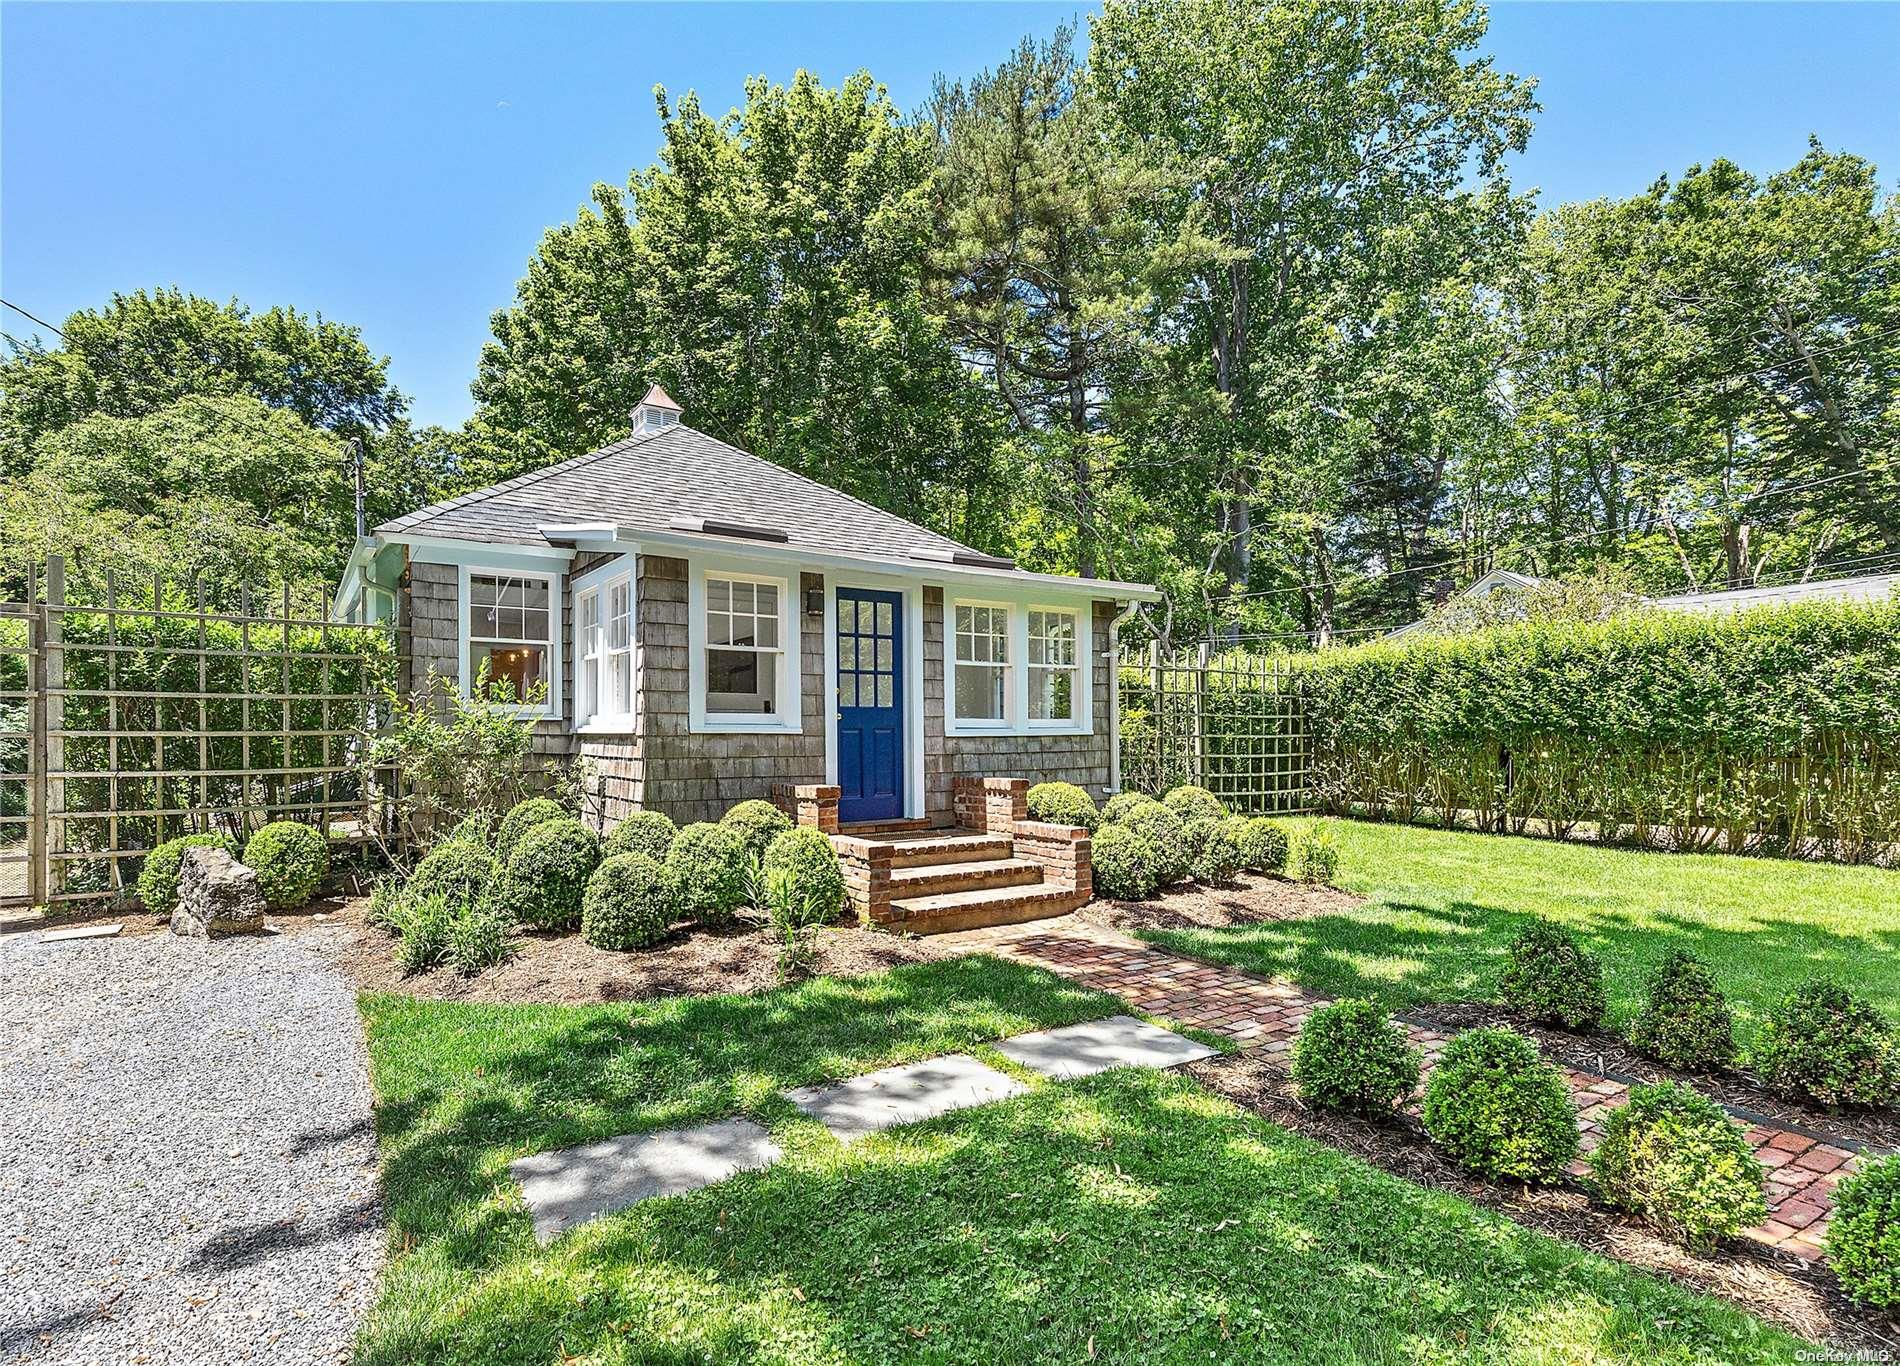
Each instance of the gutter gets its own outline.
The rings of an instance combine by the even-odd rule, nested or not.
[[[1131,600],[1126,602],[1119,614],[1111,621],[1108,636],[1110,680],[1109,719],[1110,756],[1108,793],[1113,796],[1122,790],[1121,781],[1119,681],[1119,632],[1122,625],[1132,618],[1138,609],[1139,601]]]

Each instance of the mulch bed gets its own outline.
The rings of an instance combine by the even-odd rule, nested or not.
[[[596,1003],[706,994],[752,994],[779,987],[778,939],[760,919],[743,918],[731,929],[718,932],[678,930],[654,948],[627,953],[598,949],[575,934],[521,934],[515,958],[469,978],[447,966],[405,977],[393,962],[393,940],[365,920],[366,899],[345,902],[318,922],[303,916],[301,922],[348,926],[351,932],[328,955],[363,991],[402,993],[426,999],[505,1003]],[[952,955],[929,941],[839,926],[822,928],[816,936],[815,975],[854,976]]]
[[[1849,1349],[1900,1350],[1900,1332],[1887,1317],[1857,1305],[1841,1292],[1829,1273],[1795,1258],[1736,1240],[1711,1257],[1692,1253],[1615,1213],[1593,1206],[1578,1187],[1533,1188],[1489,1183],[1459,1169],[1429,1144],[1416,1120],[1403,1116],[1374,1122],[1314,1109],[1301,1102],[1287,1073],[1258,1052],[1249,1051],[1192,1064],[1187,1071],[1213,1091],[1272,1122],[1350,1154],[1414,1184],[1455,1194],[1527,1227],[1719,1297],[1796,1334]]]
[[[1130,902],[1096,899],[1076,913],[1077,920],[1130,933],[1142,930],[1186,930],[1229,927],[1347,913],[1362,905],[1365,899],[1330,886],[1312,886],[1258,874],[1242,873],[1229,883],[1215,885],[1189,884],[1167,891],[1152,901]]]

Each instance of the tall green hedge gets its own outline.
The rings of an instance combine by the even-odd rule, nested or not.
[[[1806,603],[1720,616],[1645,611],[1598,623],[1543,622],[1444,637],[1413,637],[1291,658],[1280,675],[1251,683],[1242,672],[1211,674],[1202,703],[1210,765],[1235,746],[1268,701],[1247,691],[1297,695],[1314,796],[1337,813],[1569,837],[1582,834],[1657,848],[1783,851],[1863,862],[1900,854],[1900,600],[1874,604]]]

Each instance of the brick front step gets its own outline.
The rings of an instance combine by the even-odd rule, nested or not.
[[[891,901],[892,929],[919,934],[928,934],[1022,922],[1057,916],[1076,909],[1089,898],[1068,888],[1039,884],[901,898]]]
[[[1028,860],[1012,857],[907,866],[893,869],[890,883],[893,897],[911,899],[941,894],[966,892],[1040,884],[1043,879],[1041,865]]]
[[[891,848],[891,865],[894,870],[929,865],[938,865],[1007,859],[1013,855],[1012,842],[1008,837],[965,833],[893,841]]]
[[[840,824],[837,834],[859,836],[907,833],[932,829],[932,822],[927,818],[906,818],[872,821],[852,822]]]

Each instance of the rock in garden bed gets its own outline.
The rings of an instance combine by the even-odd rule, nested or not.
[[[759,919],[745,918],[721,932],[679,929],[651,949],[622,952],[595,948],[576,934],[523,934],[515,958],[467,979],[446,966],[405,978],[393,961],[390,937],[365,921],[366,900],[350,902],[338,917],[351,931],[329,952],[362,990],[398,992],[426,998],[495,1002],[589,1003],[717,993],[757,993],[781,986],[778,968],[779,938]],[[925,939],[907,938],[840,925],[817,932],[815,974],[834,976],[856,975],[953,955],[953,951]]]
[[[185,851],[178,882],[178,899],[169,924],[174,935],[198,938],[217,938],[263,931],[265,902],[257,873],[220,847],[194,847]]]
[[[1891,1350],[1896,1344],[1892,1322],[1846,1298],[1827,1270],[1735,1242],[1710,1255],[1698,1255],[1613,1212],[1592,1204],[1580,1188],[1537,1188],[1486,1182],[1458,1167],[1432,1147],[1414,1121],[1403,1117],[1370,1122],[1304,1105],[1286,1071],[1261,1052],[1247,1051],[1189,1065],[1188,1073],[1217,1093],[1262,1117],[1421,1186],[1444,1191],[1500,1213],[1523,1226],[1668,1278],[1692,1289],[1720,1297],[1796,1334],[1847,1349]]]

